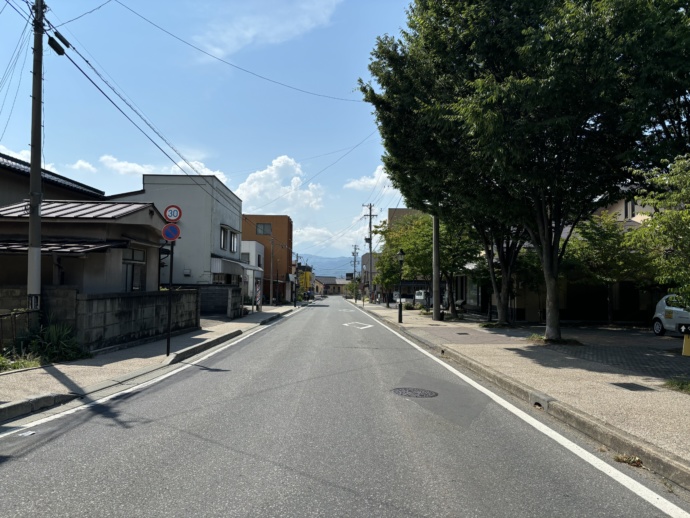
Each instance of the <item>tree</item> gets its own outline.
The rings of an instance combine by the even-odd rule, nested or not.
[[[613,288],[616,283],[624,281],[632,281],[641,282],[649,278],[650,266],[650,257],[640,246],[636,246],[634,236],[635,230],[626,231],[615,213],[611,213],[604,211],[581,224],[571,240],[568,254],[576,263],[584,276],[584,280],[599,285],[607,286],[608,323],[613,323]]]
[[[379,39],[369,68],[383,92],[362,84],[365,99],[374,105],[386,152],[384,162],[396,186],[415,207],[427,206],[441,217],[455,202],[481,221],[492,214],[507,228],[525,228],[542,265],[546,290],[546,339],[560,339],[558,271],[571,235],[579,222],[621,196],[621,189],[631,182],[630,165],[643,163],[641,157],[663,154],[664,131],[651,131],[671,121],[687,123],[682,110],[669,110],[664,103],[687,99],[689,61],[661,52],[656,36],[672,48],[685,51],[689,39],[686,2],[629,0],[417,0],[409,9],[408,29],[399,41],[387,36]]]
[[[690,155],[678,156],[673,163],[665,163],[664,167],[652,169],[644,174],[647,187],[640,194],[637,199],[640,204],[650,207],[654,210],[635,233],[635,241],[638,246],[644,247],[652,263],[659,283],[672,287],[679,294],[690,300]]]

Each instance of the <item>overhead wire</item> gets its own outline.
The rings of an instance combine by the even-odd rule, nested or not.
[[[74,51],[108,87],[138,116],[148,125],[150,129],[174,151],[189,167],[199,175],[200,179],[210,186],[210,181],[198,172],[194,167],[153,124],[141,111],[134,107],[134,103],[128,100],[106,80],[103,76],[73,45],[69,49]],[[174,159],[123,110],[70,56],[66,55],[68,59],[107,100],[157,148],[178,168],[187,176],[193,177]],[[368,140],[376,132],[374,131],[354,146],[347,148],[346,152],[333,162],[313,175],[303,183],[309,182],[340,161]],[[221,205],[230,208],[222,201],[215,197],[213,193],[206,190],[202,184],[194,180],[195,184]],[[294,188],[289,191],[263,205],[259,209],[271,204],[295,190]],[[357,222],[353,224],[322,243],[328,242],[353,227]],[[278,242],[279,244],[291,249],[287,243]],[[56,26],[47,22],[55,30]]]
[[[75,21],[96,11],[100,9],[112,1],[113,0],[107,0],[98,6],[78,16],[60,24],[55,27],[61,27],[65,25]]]
[[[30,23],[27,22],[14,53],[11,58],[11,62],[0,80],[0,91],[7,86],[0,108],[0,116],[4,109],[17,66],[23,47],[24,57],[21,69],[22,72],[26,66],[26,61],[28,54],[29,42],[31,33],[30,28]],[[0,137],[0,141],[3,138],[11,120],[22,81],[23,73],[20,72],[15,92],[7,119]],[[10,65],[12,67],[11,72],[8,73]]]
[[[275,80],[234,64],[207,51],[185,40],[155,23],[121,2],[120,0],[113,0],[118,4],[135,15],[164,33],[199,52],[211,58],[257,78],[283,87],[309,95],[334,100],[346,102],[355,102],[360,103],[365,101],[359,99],[350,99],[327,95],[314,92],[300,88]]]

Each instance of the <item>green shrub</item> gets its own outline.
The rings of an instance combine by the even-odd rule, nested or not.
[[[45,326],[41,326],[37,333],[31,337],[31,341],[29,343],[28,352],[32,355],[40,358],[42,363],[51,363],[61,361],[69,361],[91,356],[81,349],[72,333],[72,329],[69,325],[62,323],[56,323]]]
[[[403,307],[404,307],[405,310],[410,310],[415,309],[415,307],[413,303],[411,302],[405,302]]]

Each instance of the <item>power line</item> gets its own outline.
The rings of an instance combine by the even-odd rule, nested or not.
[[[106,0],[105,2],[89,11],[82,14],[65,22],[64,22],[57,26],[55,27],[60,27],[67,24],[77,20],[94,12],[100,9],[112,1],[113,0]]]
[[[24,57],[21,69],[23,71],[26,65],[26,60],[28,55],[29,41],[31,32],[29,23],[28,22],[20,38],[20,43],[16,50],[11,63],[8,67],[12,65],[12,70],[7,80],[7,69],[0,83],[0,92],[5,82],[8,86],[0,106],[0,114],[2,114],[10,90],[10,86],[16,70],[19,57],[23,47],[24,53]],[[10,123],[24,74],[20,73],[15,92],[7,119],[0,137],[0,141],[2,140]],[[22,38],[24,41],[21,43]]]
[[[251,75],[268,82],[312,96],[347,102],[365,102],[360,99],[349,99],[317,93],[296,87],[290,85],[267,77],[254,72],[234,64],[224,59],[214,55],[187,41],[167,30],[135,11],[118,0],[114,1],[132,13],[164,33],[186,45],[207,56],[243,72]]]

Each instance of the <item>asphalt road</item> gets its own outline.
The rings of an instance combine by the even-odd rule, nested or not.
[[[32,428],[33,435],[15,434],[0,439],[0,516],[223,516],[315,516],[586,517],[668,516],[637,494],[587,462],[337,296],[308,307],[186,369],[155,384]]]

